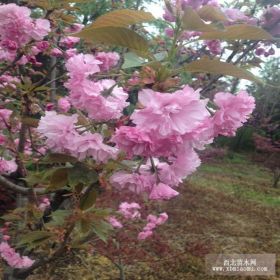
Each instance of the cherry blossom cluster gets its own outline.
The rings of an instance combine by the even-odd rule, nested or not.
[[[244,90],[236,95],[221,92],[216,94],[214,100],[216,107],[215,113],[211,116],[210,110],[207,106],[208,100],[200,98],[199,91],[195,91],[187,85],[179,90],[171,93],[162,93],[147,89],[140,91],[138,97],[141,108],[135,110],[130,117],[131,125],[119,126],[109,141],[116,146],[103,143],[102,133],[92,133],[88,131],[81,133],[78,126],[78,115],[74,114],[69,116],[50,111],[40,120],[38,131],[46,137],[46,144],[51,151],[68,153],[82,160],[87,157],[91,157],[98,162],[105,162],[111,158],[115,158],[120,151],[124,151],[128,159],[133,160],[138,156],[147,161],[130,172],[120,170],[114,173],[110,179],[111,184],[120,190],[127,189],[138,194],[146,194],[150,200],[169,199],[179,194],[173,187],[176,187],[201,164],[195,149],[204,149],[206,144],[210,144],[217,135],[233,136],[235,132],[248,118],[255,106],[253,97],[249,96]],[[112,102],[107,102],[113,93],[113,102],[126,104],[123,90],[111,91],[104,97],[101,91],[96,91],[96,86],[102,85],[109,80],[92,81],[86,77],[98,72],[100,63],[92,56],[81,54],[69,59],[67,66],[70,71],[70,79],[67,83],[70,93],[69,97],[73,106],[88,113],[89,118],[96,120],[105,120],[120,117],[124,106],[111,106]],[[72,62],[77,59],[80,61],[79,67],[73,67]],[[78,88],[76,81],[80,82]],[[104,107],[104,111],[99,110]],[[82,71],[86,71],[85,75]]]
[[[40,123],[37,129],[41,134],[45,136],[46,140],[45,144],[51,151],[56,152],[63,153],[67,153],[78,158],[79,160],[83,160],[87,157],[92,157],[95,161],[100,162],[105,162],[109,159],[115,157],[117,153],[117,149],[111,146],[104,144],[102,135],[99,133],[93,133],[87,132],[83,133],[79,133],[79,129],[77,125],[78,119],[78,115],[74,114],[70,116],[67,116],[62,114],[58,114],[54,111],[47,111],[44,117],[41,118]]]
[[[43,39],[50,31],[50,22],[45,19],[31,19],[31,11],[28,7],[19,6],[15,4],[8,4],[6,5],[0,5],[0,35],[1,33],[0,42],[0,59],[10,61],[14,60],[17,54],[18,49],[24,46],[32,40],[39,41]]]
[[[14,159],[12,159],[10,153],[7,151],[4,152],[0,157],[0,174],[8,174],[13,172],[16,171],[17,167],[17,165]],[[12,111],[8,109],[0,109],[0,130],[2,130],[2,131],[7,128],[8,125],[9,127],[9,119],[12,113]],[[0,146],[4,146],[6,143],[7,138],[6,135],[0,133]]]
[[[206,144],[211,143],[216,135],[234,136],[235,132],[247,119],[254,108],[254,98],[243,91],[236,95],[221,92],[216,94],[214,101],[217,107],[215,113],[211,115],[207,106],[208,100],[201,100],[198,92],[186,85],[184,88],[173,93],[162,93],[149,90],[143,90],[138,94],[142,109],[135,110],[131,117],[133,126],[122,126],[117,128],[112,140],[120,150],[125,151],[129,159],[138,156],[148,159],[146,163],[137,168],[131,173],[124,171],[118,171],[110,177],[110,181],[118,190],[127,189],[138,194],[147,194],[149,199],[156,200],[169,199],[179,194],[173,188],[177,186],[200,165],[200,160],[195,150],[204,148]]]
[[[106,79],[95,81],[92,76],[102,71],[102,70],[107,71],[118,63],[119,56],[115,53],[103,53],[98,54],[95,56],[88,54],[79,54],[74,56],[67,61],[66,66],[69,73],[69,79],[65,85],[70,91],[69,99],[72,105],[78,109],[86,111],[91,119],[99,121],[107,121],[113,119],[117,119],[121,117],[123,109],[128,106],[127,100],[128,95],[122,88],[118,86],[114,80]]]
[[[0,231],[2,235],[2,240],[0,243],[0,255],[8,264],[10,266],[14,268],[27,268],[31,266],[34,262],[35,261],[26,256],[22,256],[21,257],[19,253],[16,253],[15,249],[10,246],[7,241],[11,238],[8,234],[8,230],[10,225],[9,221],[4,224],[4,227],[0,229]]]
[[[139,240],[144,240],[153,235],[153,231],[160,225],[164,224],[168,219],[168,217],[167,213],[161,213],[158,217],[154,215],[150,214],[146,217],[147,223],[143,229],[139,232],[138,237]],[[118,213],[127,221],[133,221],[141,218],[141,214],[140,211],[141,207],[138,203],[134,202],[130,203],[126,202],[122,202],[119,206],[119,208]],[[124,227],[123,223],[122,223],[114,216],[110,216],[108,219],[109,223],[114,227],[112,228],[120,229]]]
[[[153,230],[155,230],[157,226],[164,224],[167,221],[168,217],[167,213],[160,213],[158,217],[154,215],[151,214],[147,216],[147,222],[148,222],[141,232],[138,235],[138,239],[140,240],[144,240],[153,235]]]
[[[1,242],[0,245],[0,256],[7,262],[9,266],[16,268],[26,268],[31,266],[34,262],[35,261],[31,259],[27,256],[20,256],[20,254],[15,251],[7,242]]]

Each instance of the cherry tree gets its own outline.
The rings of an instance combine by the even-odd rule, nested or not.
[[[186,178],[194,172],[201,163],[197,151],[204,149],[219,135],[234,136],[237,129],[247,121],[255,106],[254,98],[243,89],[234,94],[221,90],[215,93],[213,99],[205,98],[205,94],[224,75],[256,82],[262,82],[251,73],[238,65],[254,51],[260,54],[271,53],[274,37],[279,34],[280,9],[268,6],[260,20],[237,9],[225,8],[216,1],[167,1],[163,17],[169,26],[165,33],[170,37],[161,40],[160,47],[156,38],[150,39],[142,24],[155,20],[151,14],[141,9],[124,9],[120,6],[90,22],[85,26],[79,22],[78,8],[84,1],[50,1],[30,0],[15,4],[0,4],[0,85],[1,89],[0,112],[0,181],[1,187],[14,191],[17,195],[18,207],[2,216],[3,224],[0,237],[0,255],[6,266],[5,275],[14,279],[24,279],[36,269],[54,261],[72,248],[82,247],[91,250],[95,245],[94,240],[109,240],[113,236],[125,234],[134,225],[133,239],[140,243],[153,237],[155,230],[168,221],[168,214],[154,206],[162,201],[173,199],[180,194],[180,186]],[[192,75],[188,84],[183,81],[182,73]],[[123,276],[123,262],[116,263]],[[117,200],[111,200],[109,194],[117,195]],[[229,55],[227,48],[233,50]]]

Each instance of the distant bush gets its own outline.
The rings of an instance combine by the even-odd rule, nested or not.
[[[227,148],[232,151],[236,152],[245,151],[253,151],[255,150],[255,146],[253,138],[253,134],[256,130],[251,126],[244,126],[237,131],[236,136],[230,138],[222,136],[217,138],[214,144],[216,147],[220,147]]]

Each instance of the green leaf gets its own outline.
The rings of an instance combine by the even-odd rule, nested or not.
[[[57,153],[52,153],[54,154],[49,154],[45,157],[41,163],[45,163],[47,164],[54,163],[74,163],[78,161],[78,159],[69,155]]]
[[[216,75],[225,75],[232,76],[237,78],[244,79],[260,83],[262,82],[261,80],[248,71],[232,64],[224,62],[217,60],[212,60],[207,57],[202,57],[201,59],[190,63],[184,66],[184,70],[195,73],[198,72],[215,74]]]
[[[44,241],[52,237],[52,233],[45,231],[33,231],[21,237],[21,239],[18,243],[17,246],[21,246],[26,244],[35,243],[33,242],[39,243]]]
[[[88,42],[97,43],[108,45],[117,46],[128,48],[143,57],[149,56],[148,45],[147,41],[137,33],[129,29],[122,27],[103,27],[99,28],[87,28],[74,35],[81,38]]]
[[[1,215],[1,219],[5,220],[6,221],[22,221],[22,216],[12,213],[8,213],[10,214],[6,214],[2,216]]]
[[[68,216],[69,217],[71,215],[71,211],[69,210],[57,210],[54,212],[52,212],[51,216],[52,220],[48,223],[47,224],[47,225],[54,226],[60,226],[64,224]]]
[[[88,233],[91,229],[91,221],[88,220],[84,218],[82,218],[79,222],[81,230],[82,233],[84,234]]]
[[[112,209],[108,208],[96,208],[91,212],[94,212],[94,216],[96,217],[103,218],[108,217],[112,211]]]
[[[228,27],[224,30],[219,30],[207,32],[204,32],[200,37],[200,39],[207,39],[234,40],[242,40],[240,39],[249,40],[271,40],[273,39],[272,35],[263,29],[256,26],[249,25],[245,24],[236,24],[238,25],[233,25]]]
[[[97,182],[98,180],[98,174],[95,170],[91,169],[90,169],[83,164],[81,163],[76,163],[69,173],[68,178],[69,184],[73,187],[74,187],[79,184],[90,185]]]
[[[107,239],[110,231],[113,229],[111,225],[107,222],[103,221],[96,221],[98,222],[93,222],[93,230],[95,233],[102,241],[106,242]]]
[[[96,189],[89,187],[91,188],[90,191],[86,192],[82,197],[80,201],[80,206],[81,210],[85,211],[86,210],[90,208],[95,204],[98,193]]]
[[[34,92],[42,91],[46,91],[50,90],[50,87],[44,86],[38,86],[40,87],[36,87],[33,89],[31,89],[36,91]]]
[[[126,69],[135,67],[139,67],[145,63],[145,60],[142,58],[141,58],[135,54],[131,52],[129,52],[124,54],[124,62],[122,66],[122,69]]]
[[[48,189],[51,190],[56,190],[61,188],[65,186],[68,182],[68,171],[72,168],[64,167],[62,168],[58,168],[54,170],[51,176],[49,185]]]
[[[29,5],[39,7],[43,9],[50,10],[61,8],[66,8],[70,7],[69,4],[74,3],[87,3],[91,1],[89,0],[58,0],[60,1],[54,0],[29,0],[27,1]]]
[[[162,61],[168,57],[168,52],[167,51],[164,51],[154,54],[155,59],[158,61]]]
[[[132,10],[126,9],[122,9],[120,10],[116,10],[105,14],[99,17],[88,27],[86,28],[91,28],[112,27],[127,27],[127,26],[145,22],[151,21],[155,19],[151,13],[142,11]]]
[[[38,172],[39,171],[33,172],[28,172],[28,173],[27,177],[21,179],[28,183],[28,185],[33,186],[40,183],[41,184],[48,184],[49,180],[50,172],[50,170],[45,170]]]
[[[217,30],[213,24],[206,24],[200,17],[197,13],[197,12],[192,9],[193,8],[188,7],[185,11],[182,20],[184,29],[193,31],[208,32],[213,32]]]
[[[200,17],[202,19],[206,21],[226,21],[228,20],[225,14],[217,7],[215,7],[210,5],[207,5],[203,6],[198,10],[198,14]]]

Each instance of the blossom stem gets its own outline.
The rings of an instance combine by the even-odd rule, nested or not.
[[[152,172],[156,175],[157,181],[158,184],[160,181],[157,168],[156,167],[156,166],[152,157],[150,157],[151,164],[152,168]]]

